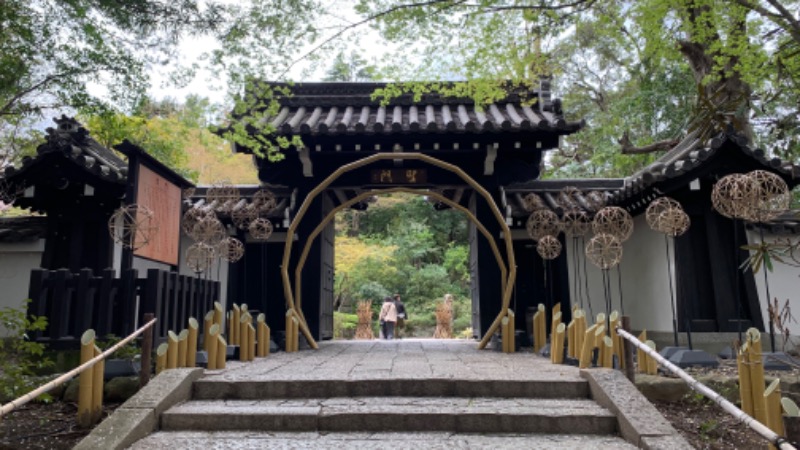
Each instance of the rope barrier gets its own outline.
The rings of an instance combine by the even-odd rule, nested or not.
[[[617,333],[648,355],[653,358],[666,368],[677,375],[687,383],[690,388],[703,395],[713,401],[738,420],[766,439],[781,450],[797,450],[792,444],[787,441],[785,437],[779,435],[760,422],[737,407],[722,396],[692,377],[687,373],[663,357],[654,350],[640,341],[634,336],[626,331],[621,327],[617,327]]]

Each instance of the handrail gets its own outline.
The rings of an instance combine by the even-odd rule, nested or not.
[[[663,357],[650,347],[644,344],[637,338],[623,329],[622,327],[617,327],[617,333],[629,341],[638,348],[646,353],[685,381],[691,389],[695,390],[716,403],[735,418],[747,426],[779,448],[785,450],[797,450],[794,446],[787,441],[785,437],[779,435],[760,422],[737,407],[722,396],[692,377],[687,373]]]
[[[84,371],[90,368],[113,353],[118,349],[129,342],[152,326],[157,322],[157,318],[153,318],[151,321],[144,325],[127,337],[92,359],[50,382],[0,407],[0,418],[42,394],[64,383]],[[147,370],[145,367],[141,370]]]

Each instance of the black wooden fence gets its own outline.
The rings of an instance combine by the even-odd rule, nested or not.
[[[114,269],[107,269],[97,276],[89,269],[83,269],[76,274],[64,269],[53,271],[36,269],[31,272],[29,296],[32,301],[29,310],[31,314],[48,317],[48,329],[33,335],[36,340],[69,345],[77,341],[86,329],[93,328],[99,337],[111,334],[122,337],[134,332],[137,322],[141,324],[144,313],[153,313],[159,319],[153,334],[158,338],[166,336],[168,330],[179,331],[187,326],[188,317],[196,317],[201,323],[206,312],[212,309],[214,301],[219,300],[221,283],[149,268],[146,278],[139,278],[137,269],[124,270],[118,278]]]

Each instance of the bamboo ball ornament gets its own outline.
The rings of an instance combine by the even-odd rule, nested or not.
[[[596,213],[592,225],[595,234],[609,234],[617,237],[622,242],[626,241],[632,235],[633,229],[633,220],[629,213],[622,208],[613,206],[603,208]]]
[[[751,181],[750,185],[752,189],[749,197],[750,203],[747,213],[748,218],[755,222],[767,222],[776,218],[785,211],[789,209],[791,198],[790,191],[785,181],[779,176],[771,172],[760,170],[755,170],[746,175]]]
[[[248,204],[241,208],[233,210],[231,213],[231,218],[233,222],[236,227],[242,230],[248,229],[251,222],[257,218],[257,213],[256,209],[252,204]]]
[[[523,206],[526,211],[532,212],[543,209],[547,209],[546,205],[538,195],[534,193],[529,193],[523,197]]]
[[[547,235],[538,240],[537,245],[537,251],[540,256],[545,260],[552,260],[556,258],[560,255],[562,248],[560,241],[555,237],[551,235]]]
[[[244,254],[244,245],[240,240],[233,237],[228,237],[221,240],[217,246],[217,253],[221,259],[232,263],[236,262],[242,258]]]
[[[151,240],[157,232],[158,228],[154,218],[154,213],[148,208],[142,205],[132,204],[119,208],[110,218],[108,224],[111,236],[115,243],[119,244],[126,248],[137,250],[149,244]]]
[[[217,202],[216,209],[222,212],[228,212],[233,205],[240,200],[239,188],[226,181],[222,181],[216,183],[209,188],[206,193],[206,198],[208,202]]]
[[[579,210],[577,199],[581,192],[577,187],[573,186],[566,186],[559,192],[558,199],[559,204],[566,210],[570,211],[573,210]]]
[[[12,204],[16,199],[22,192],[22,189],[15,188],[14,184],[3,179],[0,179],[0,202],[7,204]]]
[[[558,235],[560,225],[558,216],[552,211],[548,209],[541,209],[533,212],[529,217],[526,224],[526,228],[529,235],[533,240],[538,240],[548,235]]]
[[[605,270],[617,266],[621,261],[623,253],[622,244],[620,240],[615,236],[607,233],[602,233],[596,235],[590,239],[586,246],[585,251],[587,258],[595,265],[601,269]]]
[[[652,229],[659,232],[664,232],[661,227],[660,222],[662,213],[672,209],[682,209],[681,205],[673,199],[668,197],[661,197],[652,201],[648,206],[646,210],[646,219],[649,226]]]
[[[565,212],[562,218],[562,222],[561,227],[567,237],[577,237],[585,235],[589,230],[591,226],[591,221],[587,213],[582,210],[577,209]]]
[[[674,237],[680,236],[686,232],[690,225],[690,219],[689,217],[682,208],[671,208],[661,213],[659,223],[660,228],[658,231]]]
[[[273,226],[271,222],[267,219],[263,218],[258,218],[251,222],[249,228],[249,232],[253,239],[260,241],[266,241],[271,235],[273,231]]]
[[[719,180],[713,187],[711,198],[713,208],[724,217],[736,219],[741,219],[746,218],[747,210],[749,202],[748,197],[752,191],[752,179],[743,174],[730,174]]]
[[[214,216],[205,216],[198,221],[193,228],[193,236],[197,241],[209,244],[217,243],[218,242],[227,236],[227,235],[224,225]]]
[[[274,194],[270,191],[266,189],[262,189],[254,193],[252,200],[252,204],[257,214],[261,216],[268,214],[277,207],[277,200]]]
[[[606,198],[605,194],[599,191],[591,191],[584,197],[589,207],[594,211],[598,211],[606,206]]]
[[[181,225],[184,232],[188,235],[194,240],[198,240],[194,233],[194,228],[201,219],[205,218],[208,214],[201,209],[192,207],[187,210],[183,215]]]
[[[215,253],[215,251],[212,246],[202,242],[198,242],[191,245],[186,251],[186,264],[193,272],[198,273],[202,272],[211,267]]]

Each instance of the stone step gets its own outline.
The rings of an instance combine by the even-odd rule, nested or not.
[[[616,417],[590,399],[465,398],[409,397],[370,397],[350,398],[335,398],[264,400],[229,400],[223,401],[195,400],[173,407],[161,416],[161,429],[169,431],[190,430],[216,431],[231,430],[339,432],[370,431],[395,431],[477,433],[548,433],[581,434],[613,434],[616,430]]]
[[[249,399],[311,398],[397,396],[402,397],[486,397],[517,398],[589,398],[589,387],[585,380],[565,377],[564,379],[528,380],[512,380],[416,379],[412,378],[394,379],[328,380],[287,380],[233,381],[202,379],[195,382],[193,389],[193,398],[200,400],[225,399]]]
[[[491,450],[511,448],[535,448],[539,450],[590,449],[617,450],[632,450],[638,448],[619,437],[610,436],[550,434],[464,434],[442,433],[372,433],[368,432],[346,433],[329,433],[307,432],[294,433],[276,432],[250,432],[246,433],[226,431],[208,432],[193,431],[167,432],[162,431],[153,434],[135,443],[129,450],[160,450],[166,448],[173,450],[192,450],[200,448],[253,449],[276,449],[321,448],[351,450],[382,450],[387,448],[402,449],[482,449]]]

